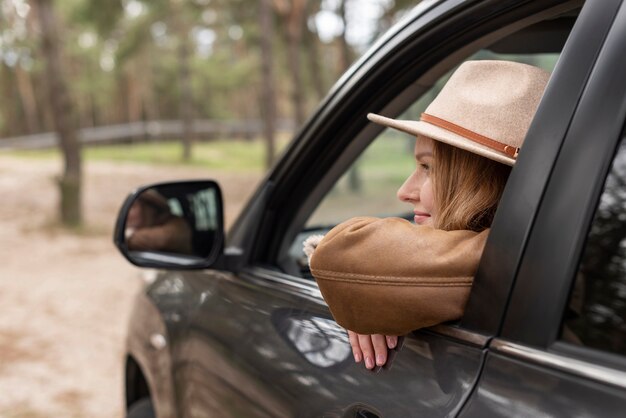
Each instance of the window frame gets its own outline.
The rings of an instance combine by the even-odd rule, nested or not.
[[[585,347],[576,347],[559,340],[563,315],[567,306],[589,230],[616,152],[626,132],[626,81],[622,76],[626,69],[626,58],[622,53],[626,34],[626,6],[617,1],[590,9],[590,13],[607,14],[610,10],[602,8],[609,5],[613,10],[612,24],[600,50],[558,156],[532,229],[518,273],[501,333],[502,339],[534,348],[577,357],[596,364],[626,370],[626,357],[618,361],[607,352]],[[594,138],[593,144],[588,138]]]
[[[280,184],[267,199],[264,212],[260,213],[256,235],[246,237],[248,242],[253,241],[250,255],[244,265],[264,265],[271,268],[272,264],[280,261],[281,254],[286,254],[291,241],[321,198],[354,160],[384,128],[368,123],[365,114],[370,111],[391,115],[398,114],[410,105],[442,75],[472,53],[499,38],[552,15],[579,7],[581,1],[565,2],[506,4],[496,1],[470,3],[456,2],[439,3],[394,35],[397,39],[388,42],[388,46],[374,51],[368,58],[361,60],[331,93],[318,112],[311,120],[267,180],[268,184]],[[487,335],[494,335],[497,331],[489,319],[478,315],[469,315],[473,321],[462,321],[461,325],[471,330],[478,330]],[[499,324],[508,295],[508,290],[500,295],[500,299],[490,314]],[[443,34],[457,31],[459,36],[452,41]],[[453,11],[459,15],[451,25],[448,15]],[[519,241],[515,245],[522,246],[526,236],[518,234]],[[567,95],[572,108],[578,98]],[[512,275],[502,281],[510,285],[513,279]],[[409,68],[400,73],[401,64]],[[534,186],[541,191],[543,183]],[[425,43],[429,48],[422,52]],[[377,90],[381,95],[371,94]],[[561,101],[554,106],[563,106]],[[442,22],[442,28],[436,28]]]

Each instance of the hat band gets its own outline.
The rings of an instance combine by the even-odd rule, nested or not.
[[[510,157],[516,159],[519,152],[519,148],[508,145],[502,143],[455,124],[435,116],[423,113],[421,115],[421,121],[423,121],[447,130],[462,136],[465,138],[505,154]]]

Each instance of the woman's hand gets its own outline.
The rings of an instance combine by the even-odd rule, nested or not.
[[[358,334],[352,331],[347,330],[355,362],[359,363],[364,360],[366,369],[372,369],[376,366],[382,366],[386,363],[388,356],[388,349],[394,349],[398,342],[398,336],[384,336],[379,334],[369,335],[364,335]]]

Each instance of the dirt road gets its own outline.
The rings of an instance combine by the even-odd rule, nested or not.
[[[55,177],[60,171],[60,163],[46,160],[21,159],[0,155],[0,418],[66,417],[123,417],[123,357],[125,332],[132,299],[142,285],[140,270],[127,263],[116,251],[111,242],[112,227],[120,204],[130,189],[142,184],[163,180],[201,178],[214,178],[222,185],[226,204],[226,223],[231,223],[259,180],[260,174],[239,174],[213,171],[209,169],[135,165],[124,163],[91,163],[85,167],[85,188],[84,211],[88,227],[78,233],[67,232],[55,226],[57,199]]]

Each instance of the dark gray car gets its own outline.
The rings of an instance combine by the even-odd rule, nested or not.
[[[151,185],[132,194],[121,209],[114,242],[133,264],[161,269],[157,277],[136,300],[129,331],[126,367],[126,398],[130,417],[351,417],[624,416],[626,401],[626,149],[623,132],[626,119],[626,5],[620,0],[588,1],[423,1],[364,55],[339,81],[266,178],[228,234],[224,236],[219,186],[207,181]],[[454,67],[466,59],[495,59],[525,61],[554,71],[498,209],[463,320],[413,332],[384,368],[374,373],[354,363],[346,334],[333,320],[306,265],[300,244],[309,234],[324,232],[342,220],[355,215],[404,216],[403,209],[392,204],[406,159],[411,159],[407,139],[367,122],[367,112],[404,117],[418,116]],[[187,226],[177,231],[191,240],[183,251],[173,247],[155,251],[129,248],[125,235],[127,213],[143,194],[156,192],[174,217],[184,219]]]

